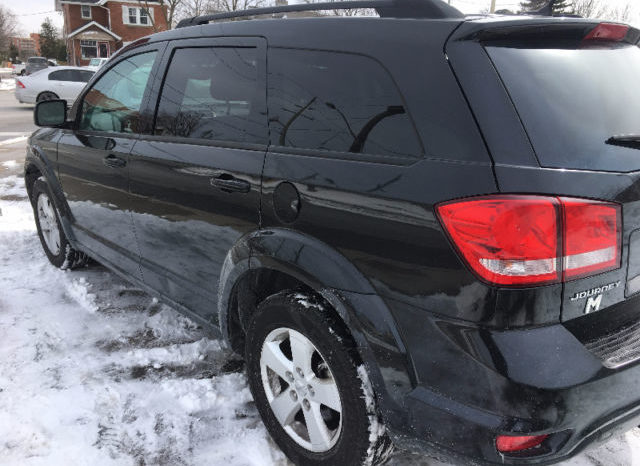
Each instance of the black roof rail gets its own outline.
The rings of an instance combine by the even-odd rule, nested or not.
[[[175,28],[206,24],[211,21],[226,19],[274,14],[292,12],[346,9],[375,9],[380,17],[445,19],[450,18],[464,18],[463,13],[441,0],[350,0],[348,1],[341,1],[317,3],[308,3],[259,8],[198,16],[181,20]]]

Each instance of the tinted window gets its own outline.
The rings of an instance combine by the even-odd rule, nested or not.
[[[79,129],[84,130],[118,132],[132,133],[138,131],[140,117],[139,112],[156,54],[155,51],[129,57],[120,62],[104,74],[100,78],[85,96],[82,104]]]
[[[268,87],[270,128],[272,133],[272,144],[299,148],[396,156],[421,155],[421,147],[400,95],[391,78],[381,65],[369,58],[356,55],[327,52],[275,49],[270,52],[269,61]]]
[[[600,46],[593,49],[520,49],[497,47],[487,48],[518,110],[541,164],[550,167],[613,171],[628,171],[640,169],[640,152],[636,149],[606,143],[612,136],[629,134],[638,135],[640,131],[640,93],[638,89],[638,77],[640,73],[640,48],[633,46],[617,46],[613,48]]]
[[[60,70],[52,72],[51,72],[48,77],[49,80],[60,81],[74,81],[74,71],[72,70]]]
[[[264,89],[259,90],[257,51],[253,48],[210,47],[177,49],[174,53],[166,75],[158,108],[155,130],[155,134],[159,135],[234,142],[265,143],[267,130],[264,112]]]
[[[94,73],[90,71],[78,70],[74,70],[74,74],[75,72],[74,81],[83,82],[87,82],[92,78]]]
[[[47,60],[44,58],[28,58],[27,62],[31,64],[45,65],[47,64]]]

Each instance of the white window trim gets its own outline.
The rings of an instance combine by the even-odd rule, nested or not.
[[[152,27],[154,19],[153,8],[149,7],[148,10],[148,20],[147,24],[140,24],[141,11],[145,10],[145,8],[122,5],[123,23],[125,25],[146,27]],[[135,18],[136,22],[132,23],[129,19],[129,9],[134,9],[136,13]]]
[[[98,41],[96,40],[88,40],[82,39],[81,41],[80,39],[81,58],[85,60],[89,60],[92,58],[98,57]],[[96,53],[95,57],[85,57],[83,52],[83,48],[87,48],[89,47],[95,47]],[[82,42],[92,42],[96,45],[83,45]]]
[[[84,19],[92,19],[92,9],[90,5],[80,5],[81,11],[81,18]],[[84,11],[85,13],[85,7],[88,8],[89,13],[88,16],[85,16]]]

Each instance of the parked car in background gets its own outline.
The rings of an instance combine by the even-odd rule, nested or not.
[[[71,105],[80,92],[93,75],[95,71],[84,68],[63,66],[65,67],[46,68],[31,75],[21,77],[16,79],[15,96],[19,102],[31,104],[45,100],[66,99]]]
[[[92,58],[86,68],[91,69],[94,71],[96,71],[108,61],[108,58],[103,58],[95,57],[97,58]]]
[[[23,76],[21,75],[25,75],[26,71],[26,64],[24,63],[13,63],[12,66],[12,74]]]
[[[49,62],[46,58],[42,57],[28,57],[25,70],[25,74],[28,75],[32,74],[38,71],[46,68],[49,66]]]

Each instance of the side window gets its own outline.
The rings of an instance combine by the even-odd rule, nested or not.
[[[158,135],[244,143],[267,143],[267,124],[264,112],[264,89],[259,89],[257,48],[208,47],[177,49],[174,53],[165,78],[159,103],[154,134]]]
[[[138,132],[139,122],[140,117],[139,112],[155,58],[157,53],[153,51],[129,57],[117,64],[103,75],[99,79],[85,96],[82,105],[79,126],[79,130],[133,133]]]
[[[55,71],[51,73],[50,73],[48,77],[48,80],[51,81],[62,81],[63,75],[63,71]]]
[[[381,65],[372,59],[358,55],[330,52],[283,49],[272,49],[269,54],[268,89],[269,116],[272,145],[328,151],[374,154],[388,156],[421,156],[422,150],[420,142],[405,108],[400,94],[391,78]]]
[[[75,70],[74,74],[74,78],[73,80],[77,82],[88,82],[92,77],[94,73],[95,72],[89,71],[79,70]]]
[[[53,72],[49,74],[48,79],[48,80],[55,81],[73,81],[73,70],[59,70]]]

